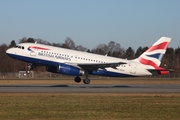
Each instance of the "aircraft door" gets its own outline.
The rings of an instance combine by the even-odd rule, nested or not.
[[[136,74],[137,64],[133,62],[129,65],[131,65],[131,68],[130,73],[132,74]]]

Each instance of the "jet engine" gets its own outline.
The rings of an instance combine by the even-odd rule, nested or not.
[[[59,64],[56,66],[46,66],[46,70],[49,72],[51,72],[56,73],[69,75],[78,76],[84,75],[84,70],[81,70],[80,68],[73,66],[65,64]]]

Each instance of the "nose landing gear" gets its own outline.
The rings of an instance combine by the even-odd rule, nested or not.
[[[28,63],[27,66],[27,68],[26,73],[29,74],[30,72],[31,69],[32,71],[35,67],[32,63]]]

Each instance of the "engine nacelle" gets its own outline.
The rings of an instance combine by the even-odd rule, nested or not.
[[[46,69],[48,72],[58,73],[63,74],[69,75],[78,76],[84,75],[84,71],[79,68],[69,65],[65,64],[59,64],[59,65],[55,67],[56,66],[47,66]]]

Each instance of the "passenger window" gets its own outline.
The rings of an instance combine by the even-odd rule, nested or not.
[[[24,46],[22,46],[22,49],[24,49]]]
[[[21,46],[19,46],[17,47],[21,49]]]

